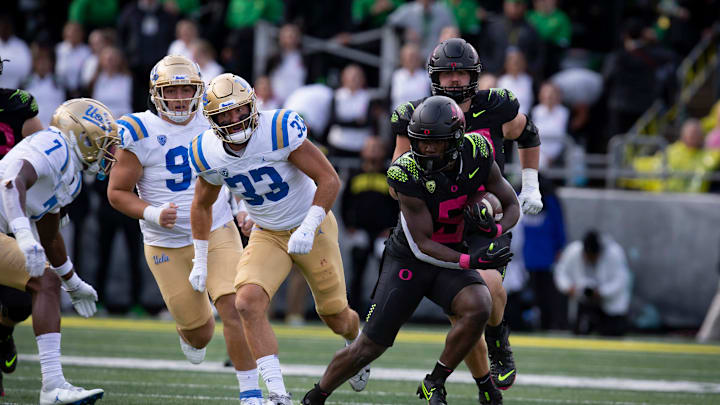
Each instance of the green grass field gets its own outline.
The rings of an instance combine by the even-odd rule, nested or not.
[[[515,386],[504,394],[505,404],[679,405],[694,404],[720,404],[720,345],[698,345],[689,340],[649,338],[616,340],[580,339],[559,335],[547,336],[516,334],[511,336],[519,372]],[[206,361],[200,366],[192,366],[181,353],[173,324],[161,321],[101,318],[87,320],[70,317],[63,319],[62,349],[65,376],[73,383],[88,388],[105,388],[105,398],[97,404],[159,404],[237,403],[238,388],[233,369],[221,367],[226,355],[220,327],[208,350]],[[366,391],[355,394],[346,383],[330,397],[329,404],[423,404],[414,395],[419,379],[432,368],[441,350],[447,328],[408,326],[399,335],[395,346],[373,364],[374,371]],[[293,328],[276,325],[287,386],[297,401],[314,384],[336,349],[342,348],[342,341],[321,325]],[[36,404],[40,387],[40,373],[35,342],[30,325],[28,321],[16,328],[15,339],[20,355],[17,371],[3,378],[6,394],[1,403]],[[449,404],[477,404],[477,391],[463,365],[451,378],[447,386]]]

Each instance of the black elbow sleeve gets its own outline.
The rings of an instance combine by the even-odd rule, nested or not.
[[[526,124],[520,136],[516,140],[519,148],[523,149],[535,147],[541,144],[537,127],[535,125],[530,118],[526,114]]]

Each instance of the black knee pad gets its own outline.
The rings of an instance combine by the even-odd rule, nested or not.
[[[29,317],[32,311],[32,299],[29,293],[5,286],[0,286],[0,304],[2,316],[16,323],[20,323]]]

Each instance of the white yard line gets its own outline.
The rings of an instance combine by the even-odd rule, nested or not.
[[[599,378],[529,374],[519,373],[515,384],[521,385],[551,387],[561,387],[658,392],[720,393],[720,384],[688,381],[647,380],[635,379]],[[232,371],[219,362],[205,362],[199,365],[192,365],[186,361],[131,358],[97,357],[62,356],[62,363],[66,365],[153,370],[160,370],[214,372],[228,372]],[[428,370],[391,368],[377,368],[372,368],[371,379],[402,381],[421,381]],[[325,370],[325,366],[290,364],[282,364],[283,374],[289,376],[320,377]],[[463,383],[474,383],[471,374],[465,371],[458,371],[451,375],[449,381]],[[20,354],[18,358],[22,361],[40,361],[37,355]]]

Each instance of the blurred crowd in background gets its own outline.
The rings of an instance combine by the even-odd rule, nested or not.
[[[568,165],[567,156],[606,153],[611,136],[626,133],[657,98],[671,102],[677,95],[676,69],[701,39],[717,33],[719,0],[531,0],[284,0],[75,0],[69,1],[21,0],[6,2],[0,11],[0,57],[6,61],[0,87],[26,89],[38,100],[40,120],[48,126],[53,110],[67,98],[86,96],[102,101],[117,116],[147,109],[149,74],[154,64],[167,54],[182,54],[197,62],[206,82],[222,72],[234,72],[254,84],[260,109],[291,108],[304,115],[314,141],[323,146],[332,160],[351,162],[342,166],[345,188],[340,204],[346,231],[343,242],[351,257],[345,264],[352,271],[349,290],[352,307],[362,312],[369,292],[361,284],[368,259],[382,250],[382,241],[396,221],[397,205],[388,196],[383,174],[394,144],[388,116],[398,104],[430,95],[430,83],[424,64],[435,45],[448,37],[462,36],[478,50],[483,67],[480,88],[502,87],[511,90],[520,101],[520,111],[531,116],[541,135],[541,169]],[[516,246],[517,289],[509,288],[512,309],[518,309],[513,327],[529,329],[574,328],[579,333],[590,331],[588,324],[567,325],[567,297],[593,303],[595,285],[571,293],[556,268],[566,246],[561,204],[553,191],[558,182],[542,182],[545,209],[539,216],[526,216]],[[720,167],[720,105],[719,101],[706,110],[706,116],[684,120],[671,135],[672,143],[662,156],[646,155],[632,162],[637,171],[651,171],[663,164],[681,171],[711,173]],[[86,186],[70,212],[79,239],[89,212],[100,216],[100,251],[94,284],[103,302],[107,268],[112,258],[113,237],[121,231],[129,248],[133,273],[140,273],[140,233],[136,222],[109,208],[103,183]],[[356,43],[352,34],[390,26],[401,44],[390,86],[382,87],[378,69],[323,52],[306,52],[302,39],[306,36],[380,56],[380,41]],[[673,179],[637,179],[624,185],[647,190],[719,191],[718,183],[698,176]],[[279,28],[261,71],[256,68],[257,25],[261,20]],[[603,235],[591,234],[572,249],[592,249],[596,255],[619,253]],[[129,303],[106,306],[117,313],[141,304],[137,286]],[[613,306],[608,316],[627,315],[627,304]],[[581,178],[567,185],[596,185]],[[618,293],[629,292],[630,276]],[[75,258],[84,253],[75,248]]]

